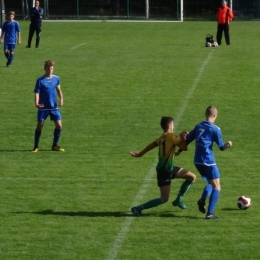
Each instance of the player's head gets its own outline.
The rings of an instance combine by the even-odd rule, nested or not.
[[[35,3],[35,7],[39,7],[40,3],[40,2],[36,0]]]
[[[174,122],[173,118],[168,116],[164,116],[161,118],[161,122],[160,123],[162,128],[164,132],[173,132],[174,126],[173,122]]]
[[[216,107],[212,105],[206,108],[205,116],[208,121],[214,122],[217,116],[217,114],[218,112]]]
[[[221,6],[224,7],[227,5],[227,2],[224,0],[221,1]]]
[[[54,61],[50,60],[46,60],[44,64],[44,69],[46,73],[46,75],[49,74],[49,75],[52,74],[52,73],[54,69],[54,63],[55,65]]]
[[[10,11],[7,13],[7,17],[9,20],[13,20],[15,16],[15,12],[14,11]]]

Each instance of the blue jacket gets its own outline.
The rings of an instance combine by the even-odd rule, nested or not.
[[[42,20],[42,18],[41,18],[43,15],[43,8],[39,7],[38,8],[37,10],[34,6],[33,8],[31,8],[30,12],[31,24],[36,25],[37,25],[41,26]]]

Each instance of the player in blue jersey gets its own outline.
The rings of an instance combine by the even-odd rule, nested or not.
[[[30,11],[30,17],[31,21],[29,29],[28,43],[26,47],[27,48],[31,48],[31,44],[34,33],[36,32],[36,43],[35,47],[37,48],[39,47],[41,30],[42,24],[43,8],[40,7],[40,3],[39,1],[35,1],[35,7],[32,7]]]
[[[35,138],[33,152],[38,152],[38,147],[42,129],[45,121],[48,116],[50,116],[50,119],[54,121],[55,125],[53,142],[52,149],[54,151],[64,151],[64,149],[58,146],[58,142],[61,134],[62,124],[61,116],[56,99],[56,94],[58,94],[60,100],[59,102],[59,106],[63,106],[63,94],[61,90],[59,76],[53,75],[54,67],[54,62],[50,60],[46,60],[44,66],[45,74],[37,79],[34,90],[35,94],[35,105],[38,109],[38,121],[37,126],[35,132]]]
[[[183,209],[188,208],[183,203],[183,198],[187,191],[188,191],[192,184],[196,180],[196,176],[191,172],[183,168],[174,165],[174,157],[176,152],[176,148],[181,142],[180,137],[176,136],[173,132],[174,126],[174,122],[172,117],[167,117],[165,116],[161,118],[161,126],[164,131],[162,135],[153,142],[146,147],[140,152],[130,152],[131,156],[136,157],[141,157],[149,151],[157,147],[159,148],[159,152],[158,157],[159,160],[156,168],[157,174],[157,183],[160,190],[160,197],[153,199],[131,209],[132,213],[136,216],[141,216],[142,210],[147,209],[158,206],[162,204],[167,202],[169,198],[171,185],[171,180],[176,178],[180,178],[185,179],[176,198],[172,203],[173,206],[177,206]]]
[[[204,180],[209,182],[204,189],[201,197],[198,202],[199,211],[205,214],[206,212],[205,204],[207,196],[210,196],[208,210],[207,209],[206,219],[212,219],[219,218],[214,214],[214,210],[217,203],[221,187],[220,186],[220,175],[214,156],[212,148],[214,141],[222,152],[223,151],[233,145],[232,144],[231,140],[224,144],[222,140],[222,134],[221,129],[214,124],[217,117],[217,110],[215,106],[209,106],[206,110],[205,114],[206,120],[196,125],[195,127],[186,137],[187,145],[194,140],[196,140],[196,144],[194,160],[194,164]]]
[[[15,12],[11,11],[7,14],[7,19],[4,23],[2,29],[0,37],[0,43],[3,43],[3,37],[4,39],[4,53],[7,60],[6,66],[9,67],[11,64],[13,60],[14,54],[14,52],[16,45],[21,43],[21,30],[18,22],[14,20],[15,14]]]

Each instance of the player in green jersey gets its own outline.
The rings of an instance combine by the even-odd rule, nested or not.
[[[131,209],[132,213],[136,216],[141,216],[142,210],[147,209],[158,206],[162,204],[167,202],[169,199],[171,183],[171,180],[177,178],[185,179],[176,198],[172,203],[173,206],[177,206],[183,209],[187,208],[182,201],[184,196],[191,186],[193,182],[195,182],[196,178],[195,174],[183,168],[174,165],[174,156],[180,155],[176,148],[181,143],[181,139],[173,133],[174,127],[174,121],[172,117],[164,116],[161,119],[161,126],[164,131],[162,135],[153,142],[147,146],[140,152],[130,152],[130,155],[134,157],[141,157],[149,151],[157,147],[159,148],[158,160],[159,160],[156,168],[157,174],[157,183],[160,190],[160,198],[155,198]]]

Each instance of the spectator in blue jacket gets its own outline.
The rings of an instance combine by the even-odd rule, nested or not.
[[[31,48],[31,44],[34,33],[36,32],[36,43],[35,47],[37,48],[39,47],[41,30],[42,24],[43,8],[40,7],[40,2],[36,0],[35,2],[35,6],[31,8],[30,13],[30,17],[31,21],[29,29],[28,43],[26,47],[27,48]]]

